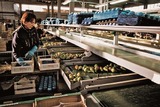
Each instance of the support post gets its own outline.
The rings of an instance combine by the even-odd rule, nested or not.
[[[113,43],[114,45],[118,45],[118,32],[115,32],[114,30],[114,36]]]

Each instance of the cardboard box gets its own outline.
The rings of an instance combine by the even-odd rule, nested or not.
[[[84,101],[84,100],[83,96],[79,93],[75,93],[71,94],[68,94],[59,96],[55,96],[45,97],[35,99],[35,107],[87,107]]]

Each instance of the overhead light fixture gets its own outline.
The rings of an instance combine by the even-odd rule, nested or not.
[[[67,3],[78,1],[76,0],[66,0],[61,4],[65,5],[69,4]]]
[[[110,1],[110,3],[111,5],[121,3],[129,0],[113,0],[115,1]]]
[[[95,5],[95,8],[98,8],[108,5],[108,3],[105,3],[101,4]]]
[[[127,1],[129,0],[114,0],[112,1],[106,2],[102,4],[95,5],[95,8],[99,8],[105,6],[109,4],[114,5],[112,4],[116,4]]]

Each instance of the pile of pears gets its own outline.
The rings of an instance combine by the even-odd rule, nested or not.
[[[59,58],[63,60],[66,60],[80,58],[84,56],[84,54],[82,53],[71,53],[61,52],[57,52],[51,55],[55,58]]]
[[[75,70],[79,70],[83,71],[87,73],[106,73],[106,72],[110,73],[108,72],[113,73],[117,72],[122,71],[122,69],[121,71],[122,67],[119,66],[115,64],[111,63],[109,64],[104,65],[106,66],[101,66],[97,64],[91,65],[92,66],[88,65],[76,65],[74,66]],[[123,71],[127,69],[124,68],[123,69]]]

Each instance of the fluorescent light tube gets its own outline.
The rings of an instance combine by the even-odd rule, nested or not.
[[[111,5],[116,4],[127,1],[129,0],[116,0],[114,1],[110,1],[110,3]]]
[[[67,3],[78,1],[76,0],[66,0],[61,4],[65,5],[69,4]]]
[[[105,3],[101,4],[95,5],[95,9],[96,8],[102,7],[108,5],[108,3]]]
[[[65,5],[71,2],[71,0],[66,0],[61,4]]]

